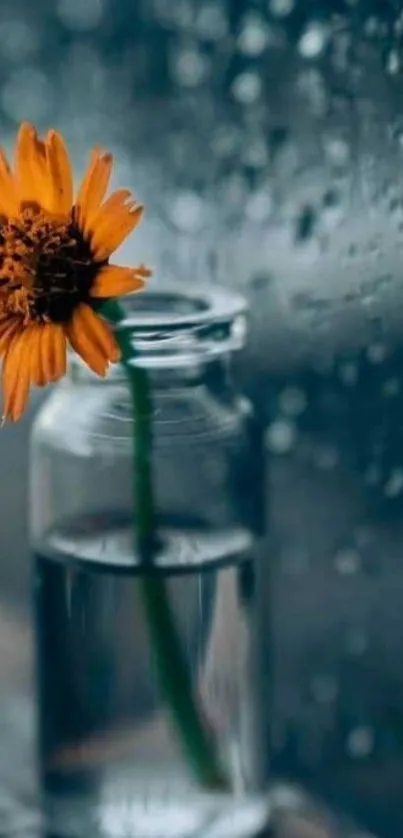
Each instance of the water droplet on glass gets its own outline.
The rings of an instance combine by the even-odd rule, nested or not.
[[[380,251],[381,240],[379,236],[375,236],[371,238],[370,237],[367,248],[367,252],[372,255],[379,255]]]
[[[283,151],[289,139],[290,133],[287,127],[282,125],[278,125],[269,131],[267,139],[270,152],[270,154],[273,160],[279,156],[279,153]]]
[[[350,732],[347,738],[347,750],[353,758],[360,759],[368,757],[372,753],[374,746],[374,732],[369,726],[358,726]]]
[[[270,0],[269,5],[269,9],[272,15],[276,17],[283,18],[287,17],[293,10],[295,5],[295,0]]]
[[[375,294],[371,293],[367,293],[362,295],[361,300],[362,305],[366,307],[364,308],[370,309],[374,306],[376,302],[376,298]]]
[[[259,169],[267,165],[268,153],[267,146],[263,138],[257,138],[252,142],[250,142],[246,145],[242,155],[242,163],[250,168]]]
[[[395,498],[402,494],[403,490],[403,469],[395,468],[391,473],[387,481],[384,486],[384,492],[385,496],[391,499]]]
[[[354,627],[347,630],[345,638],[345,650],[347,654],[356,657],[363,655],[366,651],[368,647],[368,636],[366,630],[360,627]]]
[[[343,209],[339,194],[334,190],[328,190],[323,197],[323,207],[320,219],[322,227],[326,230],[332,230],[338,225],[343,218]]]
[[[265,293],[269,288],[272,284],[274,279],[273,274],[260,272],[253,275],[251,279],[249,284],[253,291],[257,292],[261,292]]]
[[[376,464],[372,464],[368,466],[364,474],[364,480],[368,486],[375,486],[380,483],[381,477],[381,472],[379,466]]]
[[[390,131],[390,135],[392,140],[397,142],[403,148],[403,128],[400,117],[397,122],[391,125]]]
[[[321,704],[334,702],[336,700],[338,693],[338,685],[334,676],[327,674],[317,674],[312,678],[311,685],[311,690],[314,700]]]
[[[390,217],[397,226],[400,231],[403,229],[402,224],[403,226],[403,205],[399,200],[394,201],[392,200],[389,206]]]
[[[382,385],[382,391],[383,395],[387,398],[391,398],[396,396],[400,394],[401,385],[399,379],[395,378],[391,378],[384,381]]]
[[[205,220],[205,213],[206,207],[202,198],[192,191],[183,191],[176,196],[169,204],[169,213],[171,220],[178,229],[187,233],[197,233],[203,227]]]
[[[358,548],[365,548],[374,543],[375,539],[374,531],[371,527],[366,525],[356,527],[354,531],[354,541]]]
[[[367,349],[367,356],[369,361],[374,364],[380,364],[386,359],[387,355],[387,350],[384,344],[378,342],[370,345]]]
[[[31,22],[15,19],[16,20],[2,21],[0,24],[0,37],[2,58],[22,63],[36,53],[40,47],[40,40],[39,33],[33,26]]]
[[[187,0],[178,0],[174,4],[170,0],[166,0],[170,8],[171,19],[175,27],[184,32],[193,30],[194,22],[194,8],[193,4],[187,2]]]
[[[375,15],[371,15],[365,22],[364,27],[364,31],[366,35],[370,38],[378,39],[384,37],[387,33],[387,24]]]
[[[192,49],[186,49],[175,53],[172,62],[172,72],[177,83],[185,87],[195,87],[203,81],[208,71],[208,63],[206,57],[202,55],[199,51]]]
[[[358,368],[356,362],[350,361],[352,362],[346,362],[341,364],[339,368],[339,376],[343,383],[349,386],[353,386],[357,383],[358,377]]]
[[[221,3],[213,3],[205,2],[199,11],[196,20],[196,30],[199,37],[204,40],[209,41],[218,41],[226,35],[228,28],[228,21]]]
[[[326,471],[330,471],[335,468],[339,460],[339,454],[336,448],[330,445],[325,445],[321,446],[317,446],[314,452],[314,461],[317,468]]]
[[[346,30],[337,30],[336,27],[333,34],[332,53],[332,63],[334,70],[344,73],[349,72],[352,40],[351,32]]]
[[[361,557],[359,553],[352,548],[346,548],[337,552],[334,558],[334,565],[337,572],[343,575],[353,575],[361,569]]]
[[[328,90],[322,74],[316,69],[312,67],[300,73],[298,79],[298,88],[313,116],[325,116],[328,106]]]
[[[320,315],[329,311],[331,304],[329,300],[322,297],[315,297],[310,292],[301,291],[294,294],[291,298],[291,304],[296,311],[302,312],[305,316],[314,315]],[[328,363],[324,367],[326,371],[330,368]]]
[[[241,215],[243,219],[243,213],[245,205],[248,199],[248,185],[244,177],[235,171],[221,182],[220,188],[223,211],[228,219],[238,219]]]
[[[348,259],[353,259],[357,257],[359,252],[357,245],[353,243],[349,244],[346,250],[346,255]]]
[[[332,137],[325,140],[324,147],[326,157],[330,165],[336,168],[344,168],[348,165],[350,158],[350,149],[347,141],[341,138]]]
[[[289,416],[294,417],[298,416],[304,412],[307,406],[307,397],[304,391],[297,387],[290,386],[284,389],[279,396],[279,405],[281,412]]]
[[[241,140],[240,133],[231,125],[220,125],[211,138],[211,146],[214,156],[223,158],[228,157],[236,153],[240,145]]]
[[[26,65],[10,74],[1,91],[1,104],[8,117],[18,122],[25,119],[35,123],[43,120],[52,108],[53,96],[53,89],[48,76],[39,69]]]
[[[401,67],[400,56],[396,49],[391,49],[387,56],[385,64],[387,72],[391,75],[396,75],[399,71]]]
[[[317,220],[316,210],[311,205],[307,205],[302,207],[296,220],[295,229],[295,242],[304,242],[311,238],[314,232]]]
[[[62,23],[67,27],[74,30],[83,31],[89,31],[97,27],[102,19],[106,10],[106,0],[58,0],[57,7],[57,13]]]
[[[373,236],[369,241],[367,245],[366,251],[370,256],[375,257],[380,257],[382,254],[381,246],[382,240],[379,236]],[[371,284],[375,284],[376,280],[371,280]],[[394,206],[394,199],[390,199],[393,206]],[[364,282],[363,284],[364,286],[368,283]]]
[[[318,57],[324,49],[327,43],[329,36],[329,29],[324,23],[316,22],[311,22],[306,28],[299,41],[298,47],[301,55],[305,58],[310,59]]]
[[[261,190],[251,195],[245,206],[245,213],[249,220],[259,223],[266,221],[272,211],[272,200],[270,194],[265,190]]]
[[[275,421],[267,428],[265,437],[267,445],[271,452],[279,455],[288,453],[294,445],[296,440],[296,429],[293,423],[281,419]]]
[[[261,92],[262,83],[260,78],[256,73],[250,72],[245,72],[238,75],[234,80],[232,86],[232,93],[234,98],[240,103],[246,105],[253,104],[258,98]]]
[[[262,17],[254,13],[249,13],[244,19],[238,38],[237,44],[239,51],[251,57],[255,57],[261,54],[267,46],[268,38],[267,27]]]

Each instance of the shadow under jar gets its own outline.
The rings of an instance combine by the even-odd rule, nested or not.
[[[153,470],[159,545],[153,569],[164,580],[197,706],[211,742],[230,779],[230,792],[216,794],[203,790],[192,777],[159,682],[141,596],[141,576],[150,572],[135,555],[135,517],[132,494],[133,467],[132,414],[129,389],[121,366],[114,366],[106,380],[98,379],[72,357],[69,375],[56,389],[36,419],[31,446],[31,528],[35,567],[35,597],[39,723],[39,762],[45,826],[49,834],[77,838],[104,836],[152,838],[258,834],[265,808],[258,795],[265,760],[259,752],[261,735],[258,693],[259,660],[255,615],[255,564],[257,543],[264,527],[263,513],[264,465],[260,432],[250,404],[235,390],[231,375],[232,354],[243,346],[245,331],[245,303],[239,296],[215,289],[190,293],[175,289],[145,292],[127,301],[125,328],[130,329],[136,349],[135,363],[147,367],[153,399]]]

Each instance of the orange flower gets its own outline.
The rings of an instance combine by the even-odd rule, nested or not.
[[[44,140],[39,139],[33,125],[22,123],[17,140],[14,173],[10,169],[4,153],[0,148],[0,357],[4,357],[3,371],[4,419],[18,420],[26,405],[31,384],[42,386],[62,378],[66,370],[66,347],[67,341],[95,373],[104,377],[109,363],[119,360],[119,350],[112,331],[94,309],[94,302],[102,298],[114,297],[141,289],[150,271],[143,266],[129,268],[108,264],[109,257],[140,221],[144,209],[132,199],[128,190],[120,189],[104,200],[112,168],[112,155],[94,149],[74,204],[71,164],[63,139],[56,131],[49,131]]]

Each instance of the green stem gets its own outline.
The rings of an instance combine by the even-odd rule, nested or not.
[[[137,530],[137,549],[142,562],[152,563],[153,558],[156,547],[156,516],[152,480],[152,404],[147,372],[142,368],[134,365],[125,367],[128,375],[131,390],[133,413],[135,418],[134,441],[135,452],[134,463],[134,493],[136,508]]]
[[[152,568],[157,544],[156,516],[152,478],[152,406],[149,382],[146,370],[132,362],[135,352],[127,330],[118,328],[116,335],[122,354],[122,359],[130,384],[134,419],[133,426],[134,470],[134,497],[136,513],[136,550],[143,567],[148,568],[141,576],[143,602],[159,683],[184,752],[197,779],[204,787],[216,790],[228,790],[229,786],[200,719],[187,665],[183,655],[181,645],[163,577]],[[124,312],[116,300],[110,300],[102,305],[102,314],[116,325],[124,320]]]

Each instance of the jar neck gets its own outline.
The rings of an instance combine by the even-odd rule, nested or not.
[[[220,391],[232,388],[233,368],[233,357],[229,354],[224,354],[217,357],[191,364],[170,368],[155,366],[148,366],[147,371],[153,390],[163,391],[178,388],[188,388],[204,386],[213,391]],[[90,371],[77,357],[72,355],[67,369],[67,380],[70,385],[97,385],[104,386],[120,384],[126,384],[127,376],[121,363],[112,365],[106,378],[101,379]]]
[[[218,357],[191,367],[168,370],[149,369],[148,372],[151,382],[155,390],[171,389],[176,387],[181,388],[186,387],[186,388],[206,386],[211,390],[222,391],[223,388],[230,388],[232,385],[232,378],[233,364],[231,355]]]

